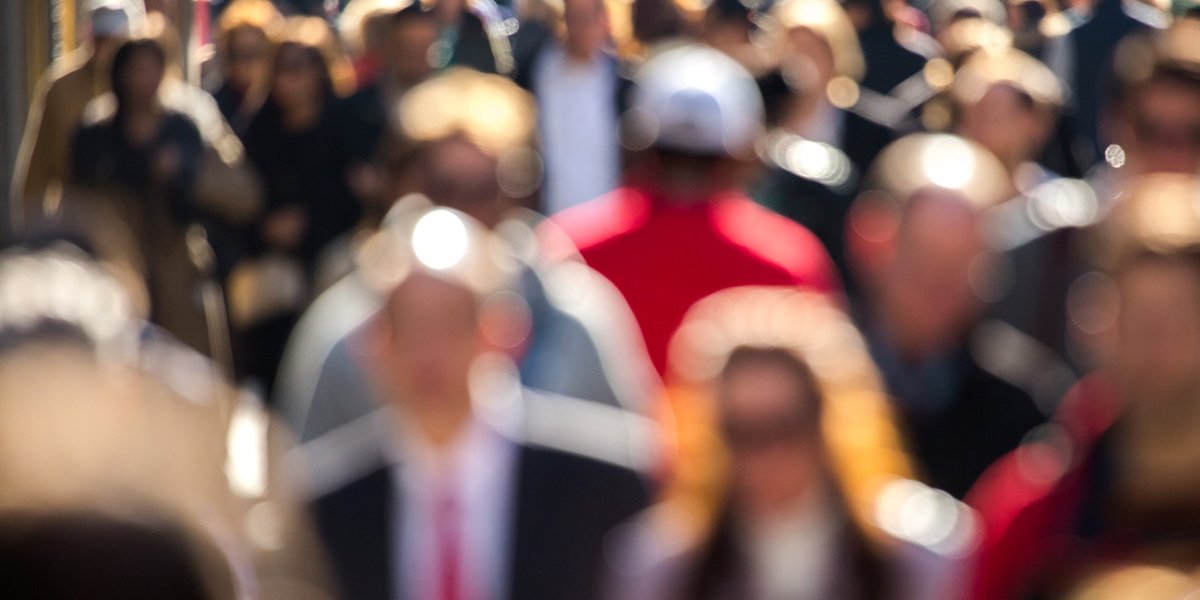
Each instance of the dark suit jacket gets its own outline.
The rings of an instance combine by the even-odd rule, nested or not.
[[[552,449],[521,445],[517,462],[515,514],[509,553],[509,599],[514,600],[584,600],[597,597],[602,577],[604,539],[610,530],[648,505],[648,491],[640,479],[632,470]],[[393,544],[393,528],[404,501],[396,498],[388,468],[380,468],[315,501],[317,522],[345,600],[391,600],[401,587],[394,579],[397,549]]]

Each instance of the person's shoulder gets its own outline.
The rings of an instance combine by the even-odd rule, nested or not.
[[[840,287],[832,261],[817,237],[805,227],[756,203],[742,195],[731,195],[717,202],[715,208],[715,222],[722,235],[732,242],[748,250],[759,260],[785,270],[796,283],[809,286],[820,291],[835,291]]]
[[[652,468],[660,441],[653,423],[646,417],[618,407],[525,388],[522,392],[522,424],[514,441],[548,465],[611,476],[631,475],[636,477]]]
[[[637,230],[645,221],[649,213],[649,202],[642,194],[631,188],[618,188],[608,194],[562,211],[549,218],[540,228],[539,234],[543,240],[545,249],[554,257],[571,254],[570,250],[577,250],[584,253]]]

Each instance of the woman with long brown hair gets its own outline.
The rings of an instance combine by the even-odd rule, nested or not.
[[[693,306],[672,343],[668,381],[678,452],[665,501],[647,517],[649,537],[628,542],[630,564],[616,565],[628,579],[617,584],[619,597],[661,600],[737,599],[744,600],[953,598],[959,561],[969,548],[972,520],[968,511],[948,496],[908,479],[912,472],[890,414],[881,379],[869,357],[864,340],[838,306],[821,296],[792,288],[734,288],[712,295]],[[923,525],[913,520],[914,511],[930,519]],[[932,558],[917,567],[911,557]]]

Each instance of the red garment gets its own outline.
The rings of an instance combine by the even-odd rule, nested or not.
[[[437,579],[439,592],[437,597],[441,600],[464,600],[463,587],[461,514],[454,493],[448,489],[439,494],[435,518],[435,526],[437,537]]]
[[[1032,446],[1020,448],[1002,458],[983,475],[966,498],[967,503],[978,511],[983,525],[982,541],[976,556],[977,566],[971,598],[975,600],[1008,600],[1021,597],[1049,569],[1064,564],[1076,548],[1071,547],[1071,530],[1084,507],[1088,486],[1094,474],[1092,451],[1097,442],[1116,420],[1120,405],[1112,383],[1099,375],[1092,375],[1080,381],[1066,396],[1055,417],[1055,422],[1063,426],[1070,441],[1069,456]]]
[[[609,279],[623,294],[639,324],[651,358],[660,375],[666,372],[668,343],[689,308],[700,299],[723,289],[746,285],[797,285],[828,293],[840,293],[841,289],[834,265],[816,237],[806,229],[757,205],[741,194],[731,192],[714,196],[710,201],[682,205],[655,198],[643,189],[621,188],[604,197],[564,211],[552,219],[573,242],[587,264]]]

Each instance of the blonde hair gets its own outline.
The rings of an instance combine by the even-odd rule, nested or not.
[[[891,482],[912,477],[913,470],[900,438],[881,377],[870,356],[866,342],[844,311],[826,296],[793,288],[773,287],[743,287],[721,291],[698,302],[688,312],[670,345],[668,383],[680,431],[679,441],[681,476],[677,490],[686,494],[711,517],[717,506],[726,458],[715,429],[715,383],[734,352],[742,348],[784,350],[810,370],[822,402],[821,430],[829,451],[832,470],[847,499],[851,516],[866,531],[874,531],[876,500],[881,489]]]
[[[777,42],[782,44],[783,34],[799,28],[807,30],[819,37],[830,48],[836,74],[860,82],[866,71],[866,64],[855,28],[847,13],[836,0],[784,0],[770,10],[767,30],[776,29],[775,34],[781,39]]]

